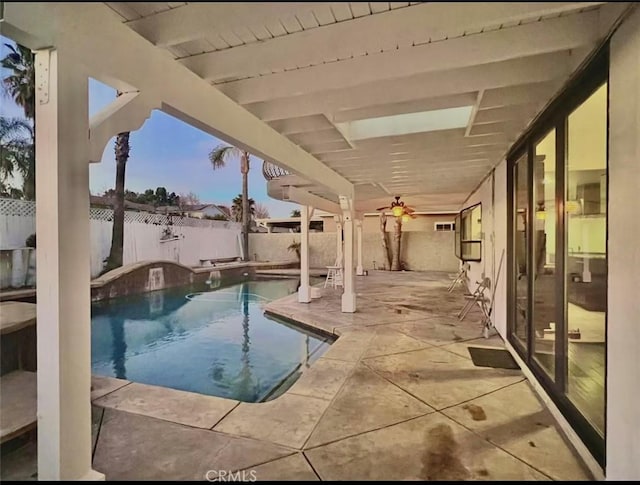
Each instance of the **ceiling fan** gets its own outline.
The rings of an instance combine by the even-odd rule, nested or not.
[[[377,211],[388,210],[392,211],[393,216],[397,217],[401,217],[408,216],[404,219],[411,218],[417,217],[414,215],[415,209],[409,206],[405,205],[405,203],[400,200],[400,196],[395,196],[395,200],[388,206],[381,207],[376,209]]]

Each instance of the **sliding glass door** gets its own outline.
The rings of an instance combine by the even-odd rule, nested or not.
[[[600,434],[604,435],[604,389],[606,341],[607,277],[607,86],[606,82],[569,115],[567,121],[567,146],[565,204],[565,221],[566,241],[565,247],[566,315],[566,332],[569,364],[567,368],[566,393],[569,398]]]
[[[509,159],[508,189],[509,193],[509,340],[600,463],[604,464],[606,381],[607,263],[607,119],[608,113],[607,54],[604,50],[583,73],[541,116],[530,132],[519,141]]]

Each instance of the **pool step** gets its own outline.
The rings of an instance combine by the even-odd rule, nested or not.
[[[2,398],[0,402],[0,444],[35,428],[37,421],[37,373],[17,370],[0,377],[0,394]]]

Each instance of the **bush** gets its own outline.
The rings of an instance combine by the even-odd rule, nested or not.
[[[36,248],[36,234],[32,234],[26,239],[25,243],[26,248],[27,247]]]

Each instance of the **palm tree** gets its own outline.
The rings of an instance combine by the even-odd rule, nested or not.
[[[301,217],[301,213],[300,210],[296,209],[297,210],[292,210],[290,216],[294,218],[297,217]]]
[[[248,152],[232,146],[226,145],[217,145],[209,154],[209,159],[214,170],[225,167],[229,158],[239,158],[242,177],[242,192],[241,196],[242,204],[242,209],[241,213],[242,217],[243,237],[243,259],[248,262],[249,246],[249,214],[250,210],[249,206],[248,187],[248,175],[250,168],[250,161]]]
[[[16,167],[20,170],[23,180],[23,193],[24,197],[31,200],[35,199],[35,140],[32,126],[35,118],[35,67],[34,56],[30,49],[19,45],[15,47],[5,42],[5,46],[10,51],[0,62],[0,67],[11,71],[2,81],[5,95],[13,99],[15,103],[23,108],[25,116],[32,124],[24,123],[22,129],[27,129],[30,135],[24,142],[19,150],[15,151],[13,155],[21,159],[15,161]]]
[[[14,100],[16,104],[22,107],[27,118],[33,120],[35,119],[35,69],[34,56],[30,49],[19,45],[15,48],[6,42],[4,45],[11,51],[0,62],[0,66],[11,71],[11,73],[3,79],[5,93],[10,96]]]
[[[398,271],[402,269],[402,264],[400,259],[401,253],[402,222],[402,217],[395,217],[395,221],[393,239],[393,256],[391,266],[391,271]]]
[[[238,194],[232,201],[231,211],[232,217],[235,222],[243,222],[244,226],[244,202],[242,196],[242,194]],[[248,198],[249,213],[250,217],[255,215],[255,208],[256,204],[253,198]]]
[[[33,200],[35,197],[35,153],[34,132],[30,123],[26,120],[15,118],[0,117],[0,181],[6,187],[6,179],[12,176],[16,170],[21,174],[23,181],[22,193],[24,198]]]
[[[392,259],[389,248],[387,240],[386,227],[387,221],[387,217],[386,213],[382,210],[379,217],[381,237],[383,252],[384,261],[383,264],[383,269],[391,268],[391,263]]]
[[[124,224],[125,177],[126,165],[130,152],[130,146],[129,142],[130,132],[122,132],[117,135],[115,146],[116,174],[115,187],[115,195],[113,207],[114,214],[113,218],[112,237],[110,252],[106,262],[104,273],[123,265]],[[116,97],[120,96],[122,92],[118,91]]]

